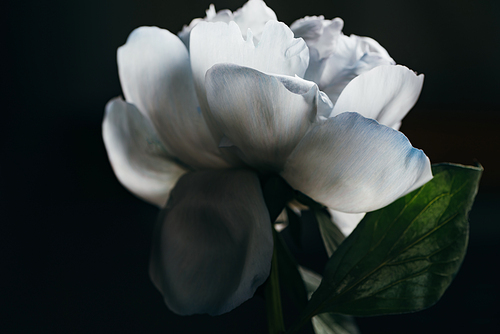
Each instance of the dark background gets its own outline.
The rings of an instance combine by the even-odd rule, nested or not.
[[[101,137],[101,122],[106,101],[121,94],[116,65],[116,48],[123,44],[131,30],[142,25],[156,25],[176,32],[196,17],[203,17],[210,1],[7,1],[0,5],[2,59],[1,63],[0,200],[1,301],[0,332],[14,333],[266,333],[264,302],[258,296],[228,314],[220,317],[199,316],[181,317],[172,314],[163,304],[160,295],[149,281],[147,270],[151,231],[158,209],[135,198],[118,183],[109,165]],[[478,161],[486,168],[480,190],[470,217],[471,227],[469,250],[460,272],[439,303],[427,310],[410,315],[362,318],[358,322],[362,333],[489,333],[498,328],[500,289],[497,282],[499,226],[496,213],[499,199],[500,175],[498,164],[499,145],[500,31],[500,2],[493,0],[460,0],[300,1],[270,0],[266,3],[277,13],[278,19],[288,24],[306,15],[324,15],[328,18],[341,17],[345,20],[344,32],[373,37],[383,45],[397,62],[427,76],[420,100],[403,124],[402,130],[416,147],[423,148],[434,163],[447,161],[468,164]],[[238,9],[244,1],[221,1],[215,3],[217,9]],[[317,259],[325,255],[313,247],[302,255]]]

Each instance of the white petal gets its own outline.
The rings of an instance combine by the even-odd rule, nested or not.
[[[269,21],[277,21],[277,17],[273,10],[266,5],[264,1],[260,0],[250,0],[242,6],[243,7],[234,12],[234,20],[240,28],[242,34],[245,38],[249,28],[252,32],[254,38],[259,41],[264,30],[265,24]]]
[[[296,37],[303,37],[310,50],[310,57],[309,66],[305,75],[305,79],[315,81],[323,92],[324,91],[328,96],[334,104],[346,85],[355,77],[377,66],[384,65],[394,65],[394,61],[380,44],[371,38],[353,35],[345,36],[341,31],[343,27],[343,22],[339,17],[332,20],[325,20],[323,16],[317,17],[306,17],[293,23],[291,28]]]
[[[302,39],[293,39],[293,34],[285,24],[273,21],[268,21],[265,26],[260,42],[255,46],[252,36],[247,36],[247,40],[244,40],[237,24],[233,22],[227,24],[219,22],[215,23],[200,22],[193,30],[191,34],[191,62],[196,90],[200,105],[212,132],[218,141],[223,136],[218,131],[214,120],[210,119],[205,87],[205,75],[208,69],[217,63],[231,63],[256,69],[263,72],[291,76],[297,75],[302,77],[307,67],[309,54],[306,44]]]
[[[190,38],[190,34],[193,28],[199,23],[204,21],[209,22],[227,22],[234,21],[239,26],[242,36],[246,38],[246,36],[248,29],[252,30],[254,40],[256,41],[260,40],[265,24],[269,20],[277,21],[276,14],[261,0],[250,0],[243,5],[244,6],[233,13],[229,10],[221,10],[216,12],[215,7],[212,3],[206,13],[206,17],[203,19],[198,18],[193,20],[188,26],[184,26],[182,31],[177,34],[189,50]]]
[[[342,34],[342,30],[344,23],[342,19],[338,17],[332,20],[325,20],[323,16],[305,17],[294,22],[290,27],[296,37],[302,37],[306,42],[309,48],[313,48],[317,50],[321,59],[329,56],[334,52],[337,40]]]
[[[282,175],[293,188],[301,191],[315,200],[324,204],[334,210],[351,213],[359,213],[371,211],[384,207],[405,194],[429,181],[432,177],[429,158],[420,150],[413,148],[406,137],[401,133],[355,113],[344,113],[314,125],[291,154],[285,165]]]
[[[188,173],[179,180],[165,209],[161,213],[154,233],[150,269],[150,278],[163,295],[166,304],[173,312],[183,315],[206,313],[216,315],[228,312],[253,296],[255,290],[268,278],[273,250],[273,242],[270,218],[263,197],[258,177],[255,173],[248,170],[216,170]]]
[[[296,77],[276,76],[268,75],[253,69],[232,64],[219,64],[214,66],[207,72],[206,81],[207,95],[211,114],[224,136],[221,146],[228,146],[228,141],[239,149],[240,158],[248,164],[254,167],[265,170],[281,170],[286,159],[307,131],[316,117],[318,105],[327,108],[322,98],[329,102],[327,96],[321,96],[316,84]]]
[[[352,233],[352,232],[364,217],[366,213],[346,213],[330,209],[328,210],[331,215],[332,220],[346,237]]]
[[[175,163],[158,139],[155,132],[150,123],[137,109],[134,105],[125,102],[118,97],[108,102],[102,126],[102,133],[104,142],[110,162],[118,179],[126,188],[139,197],[160,207],[165,205],[171,190],[179,178],[185,173],[186,169]]]
[[[403,66],[398,65],[394,66],[386,65],[377,67],[355,78],[345,87],[335,105],[332,114],[334,116],[347,111],[360,113],[362,115],[369,118],[375,119],[380,123],[395,128],[397,127],[403,118],[413,106],[417,100],[422,88],[424,76],[421,74],[417,76],[414,72]]]
[[[192,29],[199,23],[204,21],[211,22],[225,22],[227,23],[234,20],[233,13],[227,9],[216,12],[214,4],[210,4],[209,8],[206,12],[206,17],[202,19],[203,18],[197,18],[192,20],[188,26],[184,25],[182,31],[178,33],[178,37],[180,38],[189,51],[190,38],[190,34]]]
[[[150,119],[158,135],[168,150],[186,164],[199,168],[214,168],[227,167],[226,163],[220,158],[217,143],[212,136],[199,110],[190,68],[189,55],[184,45],[176,36],[165,30],[154,27],[141,27],[131,33],[125,45],[119,48],[117,54],[120,79],[123,91],[127,101],[136,105],[139,110]]]

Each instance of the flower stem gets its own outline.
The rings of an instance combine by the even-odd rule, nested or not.
[[[280,334],[285,332],[282,309],[281,300],[278,267],[278,261],[276,247],[276,231],[273,229],[274,248],[271,266],[271,271],[269,279],[265,288],[265,293],[266,307],[268,322],[268,328],[269,334]]]

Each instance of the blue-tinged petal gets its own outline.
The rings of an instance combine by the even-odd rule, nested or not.
[[[218,130],[214,120],[210,118],[205,86],[205,74],[214,65],[218,63],[231,63],[252,68],[267,73],[292,76],[296,75],[303,77],[308,64],[309,54],[306,44],[303,40],[294,38],[293,34],[285,24],[273,21],[267,21],[259,43],[255,45],[251,34],[244,40],[237,24],[232,21],[228,24],[220,22],[215,23],[201,22],[191,31],[190,52],[194,82],[201,108],[213,134],[219,142],[222,136]]]
[[[162,294],[167,305],[173,312],[183,315],[206,313],[216,315],[228,312],[253,296],[257,288],[266,280],[269,275],[273,250],[273,242],[270,218],[263,197],[258,177],[255,173],[248,170],[213,170],[189,173],[181,178],[174,189],[166,208],[160,214],[154,234],[150,266],[150,276],[154,284]]]
[[[398,129],[403,118],[414,105],[418,98],[422,88],[424,78],[423,74],[417,75],[412,71],[405,67],[400,65],[394,66],[387,65],[377,67],[356,77],[345,87],[335,105],[331,116],[335,116],[346,111],[359,113],[365,117],[375,119],[380,123],[396,129]]]
[[[325,113],[330,113],[332,106],[327,97],[320,94],[316,84],[296,77],[278,76],[268,75],[253,69],[232,64],[216,64],[207,72],[206,81],[206,86],[211,118],[215,120],[218,127],[224,136],[220,147],[236,146],[239,157],[249,165],[264,170],[281,170],[287,157],[302,138],[316,118],[318,109]]]
[[[335,117],[316,123],[297,146],[288,158],[282,175],[291,186],[334,210],[351,213],[361,213],[375,210],[383,207],[427,182],[432,178],[430,162],[426,155],[420,150],[413,148],[407,138],[401,133],[355,113],[343,113]]]
[[[132,32],[128,38],[127,43],[118,49],[117,56],[120,79],[123,91],[127,102],[133,103],[140,111],[150,119],[160,139],[168,150],[186,164],[198,168],[213,168],[228,167],[227,163],[219,156],[218,143],[212,136],[199,109],[193,82],[188,52],[178,37],[167,31],[156,27],[140,27]]]
[[[179,179],[187,170],[176,163],[160,142],[149,120],[144,117],[134,105],[125,102],[120,98],[115,98],[108,102],[102,126],[102,135],[111,165],[118,179],[126,188],[139,197],[151,203],[161,207],[165,205],[171,190]]]

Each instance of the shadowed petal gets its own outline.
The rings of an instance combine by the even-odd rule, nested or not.
[[[315,200],[324,204],[334,210],[352,213],[361,213],[375,210],[384,207],[400,197],[421,186],[432,178],[430,162],[426,155],[420,150],[413,148],[406,137],[401,133],[355,113],[345,113],[315,124],[298,145],[288,158],[282,175],[293,188],[301,191]]]
[[[343,20],[339,18],[336,18],[332,20],[325,20],[323,16],[313,16],[311,17],[305,17],[294,22],[290,27],[296,37],[302,37],[306,42],[309,48],[313,48],[317,50],[319,54],[319,58],[324,58],[329,56],[334,52],[337,40],[342,34]]]
[[[180,179],[173,191],[167,206],[161,213],[154,233],[150,267],[150,278],[163,295],[166,304],[175,313],[185,315],[206,313],[216,315],[228,312],[253,296],[256,289],[266,280],[269,275],[273,250],[273,242],[270,218],[263,197],[259,180],[256,174],[248,170],[220,170],[189,173]]]
[[[164,206],[171,190],[177,181],[186,171],[185,169],[173,161],[171,156],[165,149],[158,139],[155,132],[150,123],[137,109],[134,105],[125,102],[118,97],[108,102],[102,126],[103,138],[110,162],[117,178],[126,188],[139,197],[153,204]]]
[[[342,19],[325,20],[323,16],[301,18],[290,26],[296,37],[302,37],[306,42],[310,50],[310,57],[309,66],[305,75],[305,79],[315,81],[322,91],[326,93],[334,104],[345,86],[355,77],[380,65],[395,65],[394,61],[379,43],[368,37],[362,37],[354,35],[346,36],[342,33],[343,23]]]
[[[215,63],[231,63],[252,68],[267,73],[292,76],[296,75],[303,77],[308,64],[309,53],[305,42],[301,39],[295,39],[292,32],[285,24],[269,20],[265,25],[260,42],[255,46],[252,36],[248,35],[245,41],[237,24],[232,21],[228,24],[219,22],[215,23],[200,22],[192,31],[190,44],[191,52],[191,62],[196,91],[203,112],[212,132],[219,142],[223,135],[218,130],[214,120],[209,117],[205,85],[205,74]]]
[[[219,168],[228,166],[226,162],[220,158],[216,142],[210,132],[199,109],[193,83],[188,52],[182,42],[174,35],[166,30],[155,27],[140,27],[131,33],[126,44],[119,48],[117,53],[119,73],[123,91],[127,101],[136,105],[139,110],[150,119],[159,137],[170,152],[188,165],[199,168]]]
[[[224,135],[221,146],[236,146],[239,150],[240,158],[249,165],[263,170],[281,170],[285,161],[288,156],[310,127],[316,117],[318,106],[331,111],[332,105],[326,96],[321,96],[316,84],[296,77],[276,76],[268,75],[253,69],[232,64],[216,64],[207,72],[206,81],[207,94],[211,115]]]
[[[380,123],[395,128],[399,128],[400,122],[416,102],[421,91],[424,78],[422,74],[417,76],[414,72],[403,66],[398,65],[394,66],[387,65],[385,66],[380,66],[362,74],[354,79],[345,87],[335,105],[331,116],[335,116],[346,111],[359,113],[365,117],[375,119]]]

